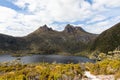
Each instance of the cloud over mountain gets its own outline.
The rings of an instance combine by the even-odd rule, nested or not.
[[[40,25],[47,24],[53,28],[53,29],[57,29],[61,30],[65,28],[63,26],[69,23],[75,25],[79,25],[83,26],[84,29],[93,33],[100,33],[105,30],[109,28],[110,26],[116,24],[114,23],[120,22],[120,14],[119,16],[120,10],[120,4],[119,0],[110,1],[110,0],[69,0],[35,0],[37,1],[33,0],[5,0],[5,1],[10,3],[14,5],[15,6],[14,7],[18,7],[20,9],[14,8],[13,9],[13,6],[5,5],[1,5],[6,3],[4,1],[0,1],[1,2],[3,2],[0,5],[0,30],[1,33],[10,34],[16,36],[23,36],[30,33],[31,32],[38,28]]]

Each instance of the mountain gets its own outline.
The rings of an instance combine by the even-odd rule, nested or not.
[[[26,36],[22,37],[14,37],[6,35],[1,34],[0,37],[0,52],[3,53],[11,53],[9,52],[14,53],[12,52],[17,53],[40,53],[49,54],[61,52],[70,53],[75,53],[83,51],[87,48],[88,43],[92,42],[97,36],[96,34],[92,34],[85,31],[85,30],[78,26],[74,26],[69,24],[67,25],[66,25],[64,30],[59,32],[60,31],[56,31],[51,28],[50,28],[46,25],[44,25],[40,27],[35,31]]]
[[[109,29],[100,34],[95,40],[91,48],[91,51],[97,50],[98,51],[107,53],[108,51],[112,51],[119,46],[120,46],[120,23],[117,24],[113,26]]]
[[[12,52],[16,52],[20,50],[26,50],[27,48],[26,42],[25,39],[19,37],[15,37],[2,34],[0,34],[0,53],[8,53],[12,51]],[[21,44],[24,43],[26,44]]]

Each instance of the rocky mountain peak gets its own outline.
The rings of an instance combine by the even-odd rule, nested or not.
[[[39,30],[44,31],[53,31],[51,27],[50,29],[46,24],[42,26],[39,28]]]
[[[86,32],[84,29],[79,26],[76,26],[75,29],[76,30],[84,32]]]
[[[71,33],[78,31],[80,31],[85,32],[85,30],[78,26],[74,26],[69,24],[67,24],[64,30],[64,32]]]
[[[64,32],[71,33],[75,31],[75,29],[73,25],[67,24],[65,27]]]
[[[55,31],[51,28],[49,28],[46,24],[42,26],[41,26],[35,31],[28,35],[39,34],[43,32],[46,32]]]

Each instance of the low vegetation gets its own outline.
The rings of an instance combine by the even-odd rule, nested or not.
[[[104,55],[106,54],[102,53],[98,56],[101,61],[97,61],[96,63],[86,63],[85,66],[86,70],[90,71],[92,73],[90,74],[99,75],[114,75],[116,79],[119,78],[120,78],[120,56],[119,58],[115,56],[117,55],[112,56]]]
[[[113,51],[109,51],[106,53],[101,52],[96,50],[97,51],[95,51],[90,54],[88,54],[88,56],[86,57],[88,57],[95,60],[97,62],[95,63],[85,63],[84,67],[85,65],[85,70],[90,71],[91,74],[98,75],[114,75],[114,76],[116,80],[119,79],[120,79],[120,49],[118,48],[117,48]]]
[[[66,80],[70,79],[68,80],[73,80],[74,78],[81,79],[83,75],[83,71],[80,66],[80,64],[50,64],[46,63],[32,64],[25,64],[23,65],[17,61],[12,61],[14,62],[5,63],[1,63],[0,66],[0,80]]]
[[[116,79],[119,78],[120,78],[120,60],[118,59],[114,59],[106,58],[101,61],[97,61],[96,63],[91,63],[77,64],[69,63],[71,64],[67,64],[51,63],[53,64],[45,63],[29,64],[23,64],[18,60],[17,60],[10,62],[0,63],[0,80],[79,80],[83,78],[85,78],[84,73],[86,71],[90,71],[92,74],[97,75],[114,75]]]

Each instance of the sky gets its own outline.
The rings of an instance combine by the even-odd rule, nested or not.
[[[103,32],[105,30],[120,22],[120,0],[0,0],[0,33],[15,36],[25,36],[30,33],[34,31],[44,24],[48,24],[47,25],[55,30],[62,31],[67,24],[71,24],[76,26],[80,26],[87,31],[91,33],[99,34]]]

